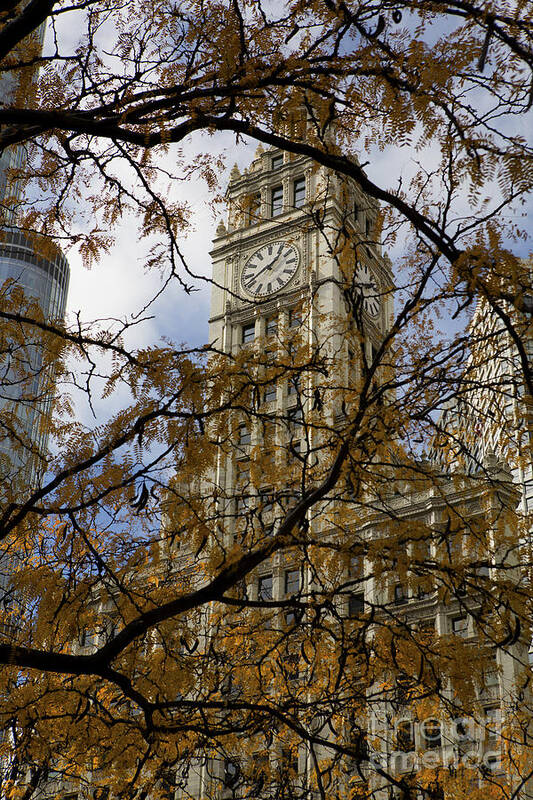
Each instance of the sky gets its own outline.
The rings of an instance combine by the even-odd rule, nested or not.
[[[71,279],[67,312],[72,316],[80,310],[84,319],[108,317],[130,317],[137,314],[160,289],[163,275],[154,271],[147,273],[143,266],[143,253],[137,240],[135,219],[125,216],[117,228],[117,239],[111,251],[89,269],[82,265],[79,255],[74,251],[70,252]],[[172,338],[176,342],[200,346],[207,343],[210,290],[209,283],[198,281],[194,283],[198,290],[189,295],[175,281],[169,285],[160,299],[146,311],[146,315],[155,317],[134,330],[132,340],[138,345],[152,341],[155,334]],[[191,180],[186,183],[175,184],[176,199],[182,194],[191,206],[191,228],[179,243],[193,272],[208,278],[211,274],[211,262],[209,254],[218,222],[226,216],[225,209],[220,206],[216,215],[210,207],[211,193],[202,180]],[[243,144],[236,150],[232,134],[222,134],[216,143],[211,140],[213,159],[226,153],[226,168],[221,179],[223,188],[227,184],[231,167],[237,162],[241,170],[253,159],[256,143]],[[202,143],[198,138],[187,145],[192,155]]]
[[[68,255],[71,273],[66,316],[67,322],[75,322],[77,315],[84,321],[103,320],[107,319],[136,320],[140,316],[144,320],[130,329],[126,341],[133,348],[161,343],[165,339],[180,345],[200,347],[208,342],[208,324],[210,305],[210,286],[208,282],[196,281],[194,285],[198,290],[188,295],[177,281],[171,281],[156,302],[145,308],[159,292],[166,275],[156,270],[146,271],[144,267],[144,252],[137,238],[137,220],[125,215],[117,227],[115,244],[111,250],[89,268],[83,265],[78,252],[72,249]],[[215,214],[210,205],[212,194],[202,180],[174,183],[175,195],[171,200],[180,199],[179,192],[189,202],[192,211],[190,228],[180,242],[180,246],[192,271],[209,279],[211,275],[211,260],[209,255],[218,222],[222,219],[226,221],[226,210],[221,204]],[[242,143],[236,148],[233,134],[222,134],[215,139],[200,134],[185,145],[185,155],[189,151],[191,160],[199,149],[205,149],[207,137],[214,160],[220,155],[225,156],[226,167],[221,177],[222,189],[227,185],[232,167],[236,162],[241,170],[252,161],[257,146],[256,142]],[[126,398],[121,391],[112,401],[93,398],[97,416],[119,408]],[[76,416],[89,425],[94,424],[94,419],[86,399],[80,394],[77,398]]]

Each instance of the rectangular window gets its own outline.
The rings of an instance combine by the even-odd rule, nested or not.
[[[276,392],[277,394],[276,384],[268,384],[264,389],[263,398],[263,402],[268,403],[272,402],[276,400]]]
[[[261,489],[259,492],[259,509],[261,512],[266,514],[271,512],[273,508],[274,503],[271,489]]]
[[[420,729],[424,746],[428,749],[435,749],[441,747],[441,729],[440,722],[436,719],[428,718],[423,721],[420,726]]]
[[[224,767],[224,785],[229,788],[235,785],[238,779],[239,775],[239,768],[237,763],[228,759],[226,759]]]
[[[305,202],[306,190],[306,185],[305,178],[300,178],[295,180],[293,186],[293,204],[295,208],[299,208],[303,206]]]
[[[258,601],[271,601],[273,596],[273,581],[271,573],[270,575],[265,575],[260,577],[258,583]]]
[[[294,408],[288,410],[288,419],[289,429],[292,435],[301,435],[301,427],[303,423],[303,416],[302,407]]]
[[[295,309],[289,310],[289,328],[295,328],[300,327],[302,323],[302,315],[300,309]]]
[[[277,322],[277,317],[273,316],[275,317],[270,317],[266,319],[266,324],[265,328],[267,337],[275,336],[277,332],[278,323]]]
[[[475,573],[477,576],[484,577],[490,577],[490,568],[487,563],[481,563],[475,567]]]
[[[416,596],[419,600],[423,600],[428,598],[432,596],[434,590],[432,584],[427,577],[423,582],[418,585],[416,589]]]
[[[487,708],[485,711],[485,728],[486,738],[492,742],[499,740],[501,732],[501,710],[498,708]]]
[[[273,156],[272,157],[271,162],[271,166],[272,170],[280,169],[283,165],[283,161],[284,159],[283,154],[278,154]]]
[[[255,323],[251,323],[243,326],[242,329],[242,343],[247,343],[253,341],[255,337]]]
[[[429,540],[423,539],[418,539],[413,542],[412,551],[413,558],[418,562],[421,563],[431,558],[431,544]]]
[[[398,583],[394,586],[394,604],[402,604],[408,601],[407,594],[405,589],[402,584]]]
[[[247,426],[243,424],[239,426],[238,433],[238,441],[240,446],[245,446],[251,444],[251,435],[250,431]]]
[[[297,652],[286,652],[284,657],[283,666],[286,678],[292,681],[297,680],[299,676],[299,656]],[[294,626],[297,620],[293,614],[292,617],[292,622],[290,613],[285,615],[285,624],[289,627]],[[294,776],[295,778],[298,768],[297,759],[295,759]]]
[[[493,662],[484,672],[483,676],[484,684],[484,688],[493,689],[499,687],[499,679],[498,668],[496,658],[494,658]]]
[[[274,217],[282,213],[283,209],[283,186],[280,185],[272,188],[271,195],[271,216]]]
[[[109,617],[106,623],[106,632],[108,641],[112,640],[117,634],[119,630],[119,622],[118,618],[114,617]]]
[[[296,377],[292,377],[294,378],[289,379],[288,386],[288,395],[291,396],[298,394],[298,380]]]
[[[452,619],[452,632],[456,635],[465,638],[468,636],[468,620],[466,616],[465,616]]]
[[[364,593],[359,593],[349,595],[348,608],[348,614],[350,618],[357,618],[360,614],[364,613]]]
[[[290,445],[290,454],[295,455],[297,456],[301,454],[301,442],[298,440],[294,441],[292,441]]]
[[[244,460],[237,463],[237,480],[239,484],[247,483],[250,479],[250,464],[248,460]]]
[[[269,755],[260,753],[262,754],[255,753],[251,765],[252,775],[255,781],[262,781],[261,785],[266,781],[269,773]]]
[[[363,577],[364,567],[364,561],[362,555],[354,555],[350,557],[349,573],[349,577],[355,579],[359,579]]]
[[[449,562],[451,565],[455,565],[462,560],[463,553],[462,538],[461,534],[457,533],[451,533],[446,540],[446,545]]]
[[[247,224],[251,225],[258,221],[260,217],[261,205],[261,197],[260,193],[255,193],[250,195],[248,199],[245,217]]]
[[[297,622],[295,613],[293,611],[292,611],[285,612],[284,618],[285,624],[288,627],[293,627],[296,623]]]
[[[412,720],[402,720],[397,724],[396,731],[396,745],[397,749],[403,752],[412,752],[415,748],[414,726]]]
[[[241,493],[236,499],[236,514],[239,515],[245,514],[248,510],[250,505],[248,496],[243,496]]]
[[[419,621],[417,627],[418,631],[421,633],[424,638],[433,638],[435,631],[435,622],[434,618],[427,618]]]
[[[300,586],[300,575],[299,570],[295,569],[296,570],[287,570],[285,573],[285,595],[294,595],[298,594]]]
[[[298,753],[289,749],[282,749],[282,761],[281,765],[282,775],[285,779],[294,780],[298,773]]]

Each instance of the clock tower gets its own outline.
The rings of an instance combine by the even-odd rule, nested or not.
[[[372,361],[391,322],[393,310],[391,269],[377,236],[379,208],[377,202],[363,194],[357,185],[306,158],[259,146],[252,164],[241,174],[237,166],[233,168],[227,193],[228,209],[227,226],[220,222],[212,251],[213,279],[209,340],[214,347],[237,358],[245,350],[253,371],[254,392],[250,396],[250,412],[235,420],[229,437],[238,452],[220,462],[216,482],[219,495],[236,501],[234,519],[248,502],[257,509],[257,497],[268,490],[269,474],[250,476],[248,456],[258,446],[264,456],[274,441],[278,448],[285,442],[285,455],[303,458],[306,449],[318,451],[315,433],[305,426],[309,412],[320,408],[326,429],[336,425],[346,406],[343,389],[354,391],[363,371]],[[265,427],[271,419],[275,424],[265,437]],[[267,518],[264,527],[272,528]]]
[[[354,183],[339,177],[305,157],[296,157],[274,149],[264,151],[260,144],[252,164],[241,174],[237,166],[233,168],[227,194],[228,224],[219,223],[212,253],[213,265],[213,286],[209,338],[227,353],[264,334],[264,322],[271,315],[289,311],[303,299],[315,297],[321,310],[327,313],[340,314],[345,304],[346,282],[351,280],[351,288],[359,291],[364,312],[366,336],[376,347],[389,323],[392,310],[392,280],[390,264],[374,234],[379,209],[377,202],[365,195]],[[339,248],[341,234],[350,238],[353,259],[351,276],[347,271]]]

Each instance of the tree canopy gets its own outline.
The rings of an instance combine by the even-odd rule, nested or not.
[[[56,246],[78,248],[88,262],[106,253],[126,214],[135,214],[148,265],[191,294],[202,280],[200,267],[182,257],[190,209],[182,186],[198,177],[217,195],[223,169],[206,148],[192,163],[179,147],[204,131],[208,141],[225,131],[312,161],[340,181],[305,206],[306,224],[320,233],[337,268],[347,312],[327,320],[328,334],[311,348],[305,334],[312,309],[303,298],[299,333],[285,324],[231,353],[216,341],[199,348],[155,341],[135,350],[125,344],[130,323],[67,324],[43,318],[33,302],[4,285],[0,311],[3,370],[37,336],[44,355],[38,370],[58,385],[49,456],[42,458],[40,484],[21,491],[4,458],[0,528],[4,569],[1,641],[2,792],[9,798],[30,797],[63,781],[74,790],[117,798],[165,797],[176,784],[183,795],[310,797],[417,797],[521,798],[532,773],[530,670],[527,657],[531,615],[529,518],[515,511],[520,499],[505,463],[474,448],[481,433],[504,431],[504,454],[516,472],[531,465],[528,412],[533,388],[529,365],[531,263],[523,257],[532,184],[533,11],[527,2],[412,0],[360,2],[227,3],[83,0],[78,3],[31,1],[4,5],[1,18],[0,148],[23,148],[8,177],[21,191],[2,198],[4,219]],[[354,283],[354,251],[378,243],[406,242],[386,292],[395,302],[386,332],[372,352],[366,347],[368,326]],[[352,224],[348,207],[332,229],[323,204],[344,185],[356,186],[375,212],[371,229],[361,232]],[[433,751],[454,732],[458,759],[445,765],[430,757],[401,771],[384,756]],[[107,399],[109,410],[90,427],[77,419],[67,388]],[[291,386],[300,414],[274,413],[263,404],[270,385]],[[468,756],[469,724],[497,751],[501,772]],[[11,410],[2,409],[2,429],[15,453],[31,447]],[[239,497],[225,495],[214,476],[231,462]],[[505,722],[495,733],[496,684],[507,694]],[[17,375],[25,402],[36,404],[34,374]],[[467,326],[477,303],[495,324]],[[337,340],[353,370],[353,380],[340,376]],[[433,604],[422,621],[410,613],[408,600]],[[438,416],[459,397],[458,417]],[[48,29],[44,50],[39,43],[43,23]]]

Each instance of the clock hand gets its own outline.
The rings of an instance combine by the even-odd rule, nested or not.
[[[250,282],[252,283],[257,281],[258,279],[262,274],[264,272],[269,268],[268,264],[267,266],[262,268],[259,272],[253,274],[253,280]]]
[[[268,269],[272,269],[274,264],[278,261],[280,253],[279,255],[279,252],[276,256],[270,263],[267,267]]]
[[[256,279],[264,272],[268,270],[271,270],[273,266],[278,259],[278,255],[273,261],[268,264],[260,270],[255,275]]]

